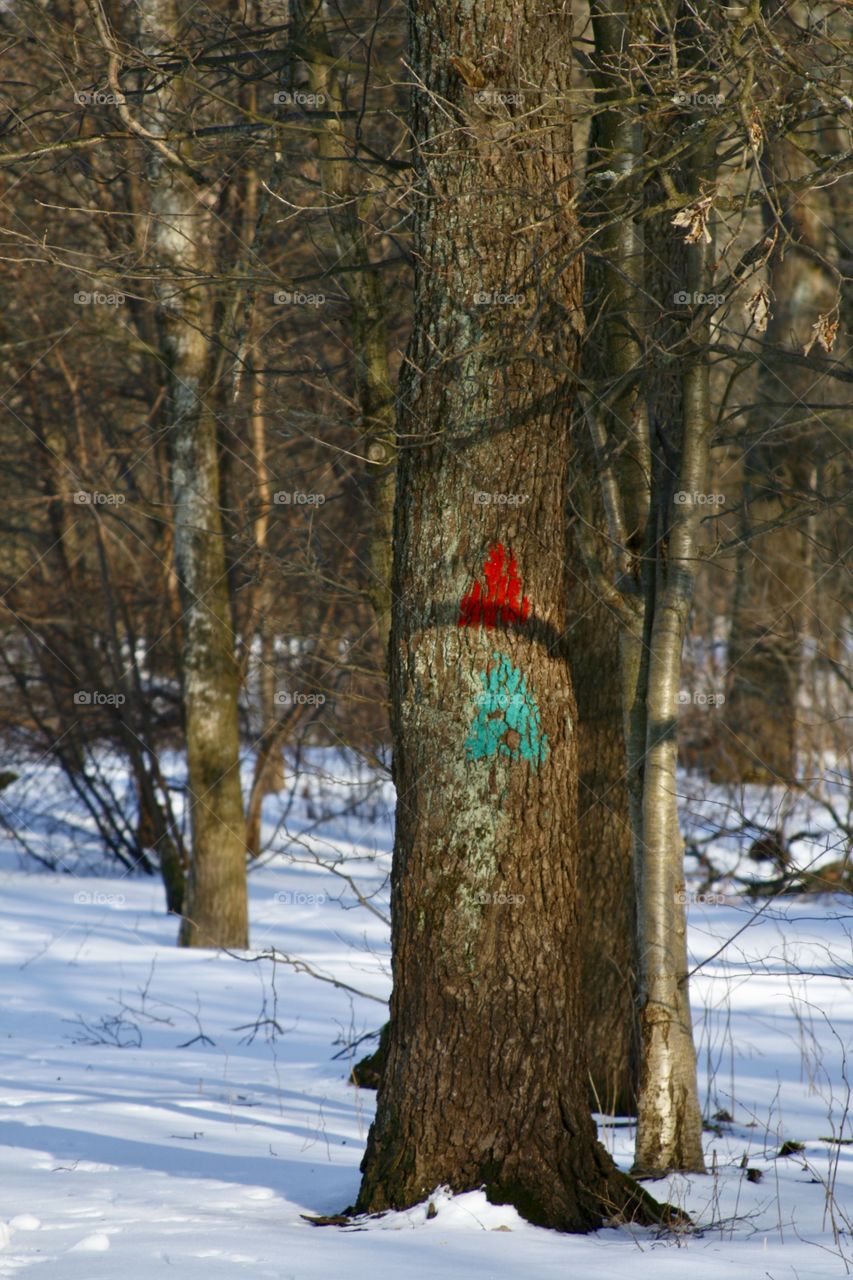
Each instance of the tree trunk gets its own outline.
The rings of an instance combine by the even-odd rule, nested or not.
[[[609,398],[605,415],[610,443],[618,453],[626,551],[641,553],[648,514],[648,478],[651,467],[648,415],[639,375],[643,363],[640,336],[643,332],[643,277],[645,266],[645,237],[637,199],[639,179],[633,175],[642,168],[643,152],[642,115],[630,99],[639,98],[645,87],[638,67],[634,42],[636,14],[627,22],[625,0],[592,0],[590,8],[595,46],[592,77],[598,103],[607,105],[592,120],[587,169],[587,186],[594,193],[588,213],[604,224],[595,246],[601,256],[591,270],[591,305],[606,299],[607,320],[601,340],[585,350],[585,371],[588,363],[587,350],[596,354],[594,374],[622,384]],[[620,175],[619,184],[600,181],[600,172]]]
[[[581,291],[577,228],[569,206],[571,161],[565,117],[570,61],[570,30],[565,14],[537,4],[475,3],[461,29],[449,0],[429,0],[412,13],[412,60],[422,91],[416,92],[414,129],[419,150],[414,331],[402,395],[390,658],[397,820],[392,889],[393,987],[387,1061],[364,1162],[358,1210],[373,1211],[416,1204],[442,1183],[460,1191],[485,1186],[492,1201],[513,1203],[529,1220],[567,1230],[588,1230],[622,1209],[648,1219],[654,1208],[598,1145],[589,1112],[579,983],[576,713],[563,645],[566,576],[565,471]],[[458,52],[450,53],[442,34],[450,29]]]
[[[239,773],[238,684],[220,514],[216,426],[210,382],[210,337],[214,330],[208,279],[215,274],[209,192],[180,158],[153,141],[148,144],[148,179],[151,214],[150,240],[158,274],[157,287],[162,348],[168,371],[168,408],[175,557],[183,615],[183,687],[192,849],[180,941],[183,945],[242,948],[248,945],[248,926],[243,808]],[[177,45],[180,21],[175,0],[150,0],[139,8],[142,52],[152,61]],[[192,93],[176,76],[152,93],[143,126],[156,139],[165,133]]]
[[[275,701],[277,660],[272,612],[274,590],[268,546],[269,516],[272,492],[266,449],[266,421],[264,409],[264,379],[260,370],[254,370],[251,421],[252,454],[254,462],[257,510],[254,526],[258,577],[249,618],[246,624],[249,637],[255,636],[259,642],[258,689],[261,731],[257,739],[252,782],[246,807],[246,848],[252,858],[258,857],[261,851],[262,806],[264,797],[280,791],[284,785],[284,765],[281,735],[277,732],[279,709]]]
[[[156,794],[152,778],[140,763],[136,773],[136,786],[138,809],[136,837],[140,850],[144,851],[150,849],[156,853],[166,896],[167,912],[182,917],[185,903],[186,881],[183,852],[176,841]]]
[[[744,540],[738,554],[728,658],[730,677],[722,719],[724,738],[714,778],[739,782],[792,783],[797,778],[797,725],[804,630],[808,614],[815,609],[809,581],[810,541],[805,521],[795,522],[797,508],[806,500],[824,432],[835,420],[834,413],[810,413],[807,402],[831,400],[838,391],[814,372],[768,353],[761,358],[749,431],[753,442],[744,455],[742,528]],[[766,336],[768,343],[802,353],[818,316],[833,309],[837,294],[834,276],[820,259],[832,255],[832,210],[825,191],[810,191],[794,196],[786,192],[786,184],[809,170],[814,161],[786,138],[769,145],[763,160],[764,180],[782,210],[780,239],[769,266],[769,281],[774,299]],[[752,529],[786,519],[786,525],[752,537]],[[826,452],[831,456],[839,440],[831,434]],[[768,209],[769,233],[776,218]]]
[[[592,1106],[609,1113],[635,1114],[638,1077],[637,930],[633,835],[627,771],[620,619],[587,572],[570,584],[568,630],[572,678],[578,708],[579,778],[579,822],[582,984]],[[636,182],[632,176],[642,160],[642,132],[636,109],[624,106],[626,78],[634,74],[631,29],[619,0],[593,0],[590,6],[595,44],[592,77],[601,109],[592,121],[587,160],[587,225],[602,223],[586,284],[586,305],[594,331],[583,350],[584,385],[596,399],[618,379],[622,389],[609,396],[605,415],[608,441],[619,457],[619,489],[624,516],[624,552],[641,550],[648,507],[649,440],[646,408],[638,374],[641,368],[643,249],[642,223],[636,216]],[[580,418],[574,451],[573,502],[586,492],[596,464],[585,422]],[[606,533],[600,494],[593,494],[580,518]],[[622,180],[614,190],[597,179],[601,170],[619,173]],[[600,330],[594,325],[604,298],[607,318]],[[573,552],[576,563],[583,558],[579,543]]]
[[[645,576],[646,654],[641,664],[645,730],[642,764],[642,851],[638,859],[637,885],[639,916],[641,1063],[634,1173],[659,1177],[673,1169],[705,1172],[694,1041],[689,1000],[683,858],[677,803],[678,698],[683,644],[688,624],[696,572],[699,524],[703,508],[698,500],[707,488],[712,426],[708,364],[705,346],[709,337],[709,319],[694,320],[692,340],[678,363],[670,361],[650,376],[649,399],[655,435],[652,480],[656,529],[650,528]],[[694,298],[711,292],[711,247],[703,237],[683,248],[675,241],[684,233],[661,227],[659,269],[651,269],[646,278],[663,316],[650,330],[662,351],[670,351],[678,326],[666,318],[679,285]],[[683,175],[689,194],[699,198],[702,178],[714,168],[715,150],[712,142],[698,145]]]
[[[371,201],[370,184],[361,178],[361,186],[353,180],[359,145],[347,136],[344,123],[349,103],[339,64],[322,13],[322,6],[297,4],[300,42],[306,54],[311,90],[318,98],[318,106],[329,113],[316,129],[322,200],[326,204],[334,249],[332,275],[337,267],[350,304],[350,324],[356,396],[360,416],[361,442],[365,457],[366,498],[370,512],[367,556],[368,594],[374,609],[383,655],[387,655],[391,615],[391,574],[396,445],[396,396],[390,369],[387,334],[385,289],[379,264],[371,260],[368,215]]]
[[[601,319],[598,400],[606,396],[604,413],[592,401],[586,404],[609,535],[603,555],[596,550],[594,511],[578,526],[591,583],[620,618],[621,678],[629,809],[633,830],[637,906],[641,1070],[635,1172],[657,1176],[671,1169],[705,1170],[688,992],[682,850],[676,801],[677,702],[683,636],[687,624],[695,568],[698,503],[673,504],[673,489],[702,492],[707,470],[710,429],[707,364],[708,321],[697,318],[692,342],[672,319],[674,296],[686,289],[706,293],[710,276],[705,239],[683,252],[667,216],[650,221],[645,238],[611,226],[603,236],[607,257]],[[604,3],[594,5],[598,86],[608,100],[632,102],[636,92],[654,91],[656,72],[668,76],[667,49],[678,18],[686,63],[697,47],[688,16],[679,18],[680,4],[667,5],[658,13],[636,7],[626,27],[625,14]],[[597,167],[630,174],[638,149],[648,166],[656,153],[672,149],[672,137],[654,133],[654,117],[639,140],[620,110],[608,108],[593,133],[591,153]],[[697,140],[677,173],[679,184],[698,198],[700,174],[714,172],[714,147]],[[626,225],[643,196],[626,187],[627,209],[604,200],[604,214]],[[650,54],[643,61],[642,85],[631,86],[631,54],[644,45]],[[635,405],[627,392],[642,376],[644,395]],[[644,198],[654,206],[661,192],[649,181]],[[644,333],[648,349],[641,355],[632,344]]]
[[[626,756],[621,697],[622,690],[618,619],[593,591],[578,580],[568,588],[568,643],[578,716],[578,832],[581,969],[581,987],[592,1107],[608,1114],[635,1115],[638,1074],[637,961],[637,924],[632,831],[626,777]]]

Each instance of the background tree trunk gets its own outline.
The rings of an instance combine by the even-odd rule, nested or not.
[[[215,329],[209,281],[215,274],[210,204],[213,194],[198,182],[189,164],[155,142],[149,143],[150,240],[158,274],[159,321],[163,355],[168,371],[167,400],[176,565],[182,606],[184,716],[187,748],[188,799],[192,817],[192,850],[180,942],[186,946],[248,946],[245,831],[239,771],[238,680],[219,503],[219,475],[209,336]],[[144,55],[152,61],[179,43],[180,13],[173,0],[150,0],[140,8],[140,41]],[[153,92],[142,126],[156,140],[186,108],[185,96],[191,93],[176,76]]]
[[[677,693],[695,569],[698,504],[692,498],[705,487],[711,428],[707,373],[701,349],[708,337],[708,320],[696,320],[694,342],[685,343],[682,322],[672,320],[676,294],[706,292],[710,277],[705,239],[683,251],[684,232],[674,233],[669,214],[650,221],[644,241],[630,228],[643,200],[653,205],[661,199],[657,178],[640,191],[625,183],[623,193],[602,200],[604,248],[601,333],[590,364],[600,380],[584,409],[592,434],[609,536],[603,555],[596,552],[595,516],[589,501],[587,518],[578,524],[591,584],[620,616],[621,679],[629,809],[633,828],[641,1043],[635,1171],[657,1176],[671,1169],[705,1170],[688,991],[683,858],[676,799]],[[605,102],[669,94],[669,48],[678,48],[688,66],[701,49],[689,17],[678,2],[654,12],[637,8],[628,13],[607,4],[593,6],[596,41],[596,80]],[[593,167],[630,176],[638,153],[648,167],[673,141],[648,126],[639,138],[628,111],[606,110],[592,132],[590,156]],[[694,144],[685,163],[675,167],[680,186],[699,198],[701,174],[714,172],[714,146]],[[645,45],[650,52],[640,82],[633,84],[625,53]],[[672,505],[676,489],[690,489],[691,499]],[[669,356],[679,339],[683,347],[676,361]],[[639,335],[645,335],[647,350],[639,355]],[[675,190],[671,172],[660,183]],[[688,119],[668,122],[686,131]],[[638,377],[645,395],[632,395]]]
[[[367,545],[368,593],[374,610],[383,653],[387,654],[391,617],[391,581],[396,445],[396,395],[389,362],[385,292],[380,263],[373,261],[370,249],[370,182],[363,177],[356,183],[358,142],[348,137],[344,123],[349,103],[345,79],[328,32],[321,5],[300,2],[295,10],[299,16],[301,45],[305,52],[312,94],[318,95],[318,107],[329,113],[316,129],[320,176],[334,250],[331,274],[337,270],[350,304],[350,323],[355,387],[361,427],[359,446],[366,456],[366,497],[372,512]]]
[[[582,968],[582,984],[592,1106],[605,1112],[635,1114],[638,1073],[637,968],[637,908],[634,877],[633,833],[627,771],[620,620],[589,573],[570,577],[568,600],[569,651],[578,710],[579,781],[578,800]],[[609,446],[617,455],[626,552],[641,550],[648,509],[649,438],[646,405],[640,382],[644,260],[642,223],[636,216],[637,181],[632,177],[642,161],[642,130],[635,107],[623,105],[633,68],[631,25],[619,0],[592,0],[590,11],[595,45],[591,73],[599,109],[592,122],[587,157],[586,223],[592,228],[601,223],[584,290],[593,333],[583,344],[583,381],[589,398],[597,401],[618,379],[622,382],[603,410]],[[589,495],[589,477],[595,474],[595,460],[585,417],[578,415],[571,496],[581,518],[606,537],[607,526],[599,492]],[[598,180],[601,170],[621,175],[615,190]],[[584,562],[580,540],[570,543],[570,562]],[[606,307],[606,321],[597,326],[601,305]]]
[[[815,609],[809,571],[811,542],[805,520],[796,521],[796,509],[808,501],[816,459],[821,456],[821,441],[835,416],[809,410],[809,402],[824,401],[835,392],[814,372],[768,352],[759,365],[754,409],[749,419],[750,444],[744,453],[742,530],[744,539],[738,554],[728,658],[730,675],[722,721],[724,736],[714,778],[738,782],[793,783],[797,776],[797,726],[803,642],[809,614]],[[836,279],[822,261],[833,256],[831,205],[824,190],[791,195],[786,184],[808,171],[814,161],[786,138],[768,145],[762,167],[767,188],[780,207],[781,233],[769,265],[772,313],[766,335],[767,343],[802,354],[818,316],[831,311],[837,299]],[[780,521],[788,523],[755,537],[753,529]],[[767,209],[768,234],[772,233],[777,213]],[[840,441],[835,438],[825,452],[831,456]]]
[[[251,421],[252,456],[255,473],[257,512],[254,523],[254,537],[257,554],[257,582],[249,634],[257,637],[258,649],[257,689],[260,711],[261,731],[255,743],[255,763],[246,809],[246,846],[250,857],[257,858],[261,851],[262,806],[264,797],[278,792],[284,787],[284,761],[280,736],[277,732],[280,708],[276,704],[277,665],[276,638],[271,618],[274,588],[268,541],[272,488],[267,459],[263,374],[257,368],[253,374]]]
[[[637,874],[641,1065],[634,1172],[658,1177],[673,1169],[705,1172],[695,1050],[687,978],[687,934],[683,843],[680,832],[677,799],[678,700],[683,645],[688,625],[696,572],[699,525],[703,509],[698,499],[707,489],[712,425],[708,365],[703,352],[709,337],[709,319],[692,320],[692,340],[683,343],[681,358],[656,364],[653,351],[670,351],[686,320],[672,317],[675,297],[682,289],[693,299],[712,291],[711,244],[702,236],[690,244],[669,218],[658,222],[656,261],[647,263],[646,286],[656,305],[648,327],[647,389],[652,435],[651,511],[644,572],[645,654],[641,664],[645,738],[642,759],[633,763],[642,782],[642,823]],[[697,146],[679,177],[687,193],[699,199],[702,181],[715,166],[715,148],[712,140]],[[688,18],[683,31],[695,37]]]
[[[568,647],[578,715],[578,890],[582,925],[580,929],[582,997],[592,1108],[610,1114],[635,1114],[638,1070],[637,971],[637,927],[632,828],[628,803],[618,619],[590,588],[577,578],[568,585]]]

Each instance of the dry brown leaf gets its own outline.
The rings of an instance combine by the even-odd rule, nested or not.
[[[708,226],[708,221],[712,205],[712,196],[707,196],[680,210],[672,219],[672,225],[688,228],[685,238],[686,243],[696,243],[703,238],[706,243],[710,243],[712,238]]]
[[[838,324],[838,307],[832,310],[820,315],[812,327],[812,336],[804,348],[804,355],[808,355],[817,342],[828,355],[831,351],[837,334]]]
[[[766,332],[771,314],[771,303],[773,299],[772,291],[764,284],[760,284],[756,290],[745,304],[744,309],[749,318],[750,326],[755,328],[760,333]]]
[[[758,115],[753,115],[748,124],[747,130],[750,147],[754,150],[758,150],[763,140],[764,135]]]

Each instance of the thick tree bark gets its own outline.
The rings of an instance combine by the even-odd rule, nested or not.
[[[248,928],[243,807],[239,774],[238,681],[219,504],[219,481],[215,416],[212,407],[210,340],[215,325],[207,280],[214,274],[210,196],[187,163],[156,142],[185,105],[183,84],[179,76],[163,83],[149,98],[142,127],[153,139],[148,144],[148,185],[151,213],[150,241],[158,275],[159,322],[163,355],[168,368],[167,406],[174,519],[174,545],[182,608],[184,709],[187,749],[188,797],[192,818],[192,852],[180,940],[183,945],[242,947],[248,946]],[[175,0],[148,0],[138,8],[142,53],[152,60],[177,44],[181,22]]]
[[[420,159],[414,332],[402,397],[390,660],[398,812],[392,887],[393,985],[387,1061],[365,1158],[358,1210],[411,1206],[443,1183],[458,1191],[484,1186],[492,1200],[513,1203],[529,1220],[567,1230],[590,1230],[606,1215],[626,1210],[646,1219],[656,1210],[598,1146],[589,1113],[579,984],[576,713],[563,645],[565,597],[565,471],[581,289],[576,226],[569,208],[571,164],[565,122],[570,57],[567,15],[539,4],[477,3],[462,22],[449,0],[429,0],[412,13],[412,59],[419,82],[414,125]],[[482,493],[503,495],[504,502],[477,501]]]

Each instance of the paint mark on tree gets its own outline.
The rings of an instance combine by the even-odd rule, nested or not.
[[[458,625],[473,627],[481,625],[487,629],[493,629],[498,625],[517,625],[525,623],[530,613],[530,603],[527,597],[521,595],[521,582],[518,575],[515,557],[502,543],[493,544],[483,567],[484,585],[477,580],[469,591],[462,597]]]
[[[477,697],[478,711],[465,744],[466,756],[469,761],[487,760],[500,757],[515,761],[523,758],[536,769],[546,759],[548,751],[547,735],[542,731],[539,708],[534,695],[528,688],[526,676],[503,655],[495,652],[486,671],[479,674],[483,690]]]

